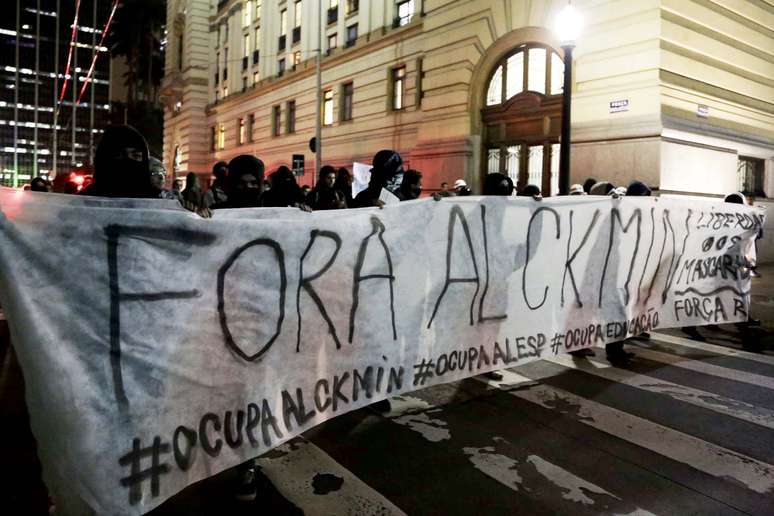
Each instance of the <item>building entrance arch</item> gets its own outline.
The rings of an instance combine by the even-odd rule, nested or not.
[[[471,111],[476,114],[472,133],[480,136],[480,178],[488,173],[499,172],[510,176],[521,189],[527,184],[537,184],[545,196],[558,194],[559,137],[561,133],[561,122],[563,75],[564,70],[561,51],[547,29],[528,27],[513,32],[499,39],[489,50],[476,69],[478,79],[473,86]]]

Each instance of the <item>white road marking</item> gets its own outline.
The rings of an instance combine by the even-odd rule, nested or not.
[[[445,421],[431,418],[430,414],[441,412],[442,409],[429,410],[421,413],[408,414],[392,419],[393,422],[407,427],[419,433],[427,440],[431,442],[437,442],[451,438],[450,432]]]
[[[575,417],[579,422],[699,470],[723,480],[734,479],[753,491],[764,494],[771,494],[774,489],[774,466],[647,420],[578,396],[563,390],[547,386],[539,385],[526,389],[508,391],[511,395],[561,413],[565,413]]]
[[[744,371],[724,367],[698,360],[694,360],[686,357],[656,351],[638,346],[637,348],[636,355],[646,359],[655,361],[688,370],[748,384],[769,389],[774,389],[774,378]]]
[[[674,399],[704,408],[745,421],[769,428],[774,430],[774,411],[769,409],[729,398],[713,393],[677,384],[664,380],[618,368],[597,359],[576,359],[568,355],[560,355],[547,360],[562,366],[582,371],[595,376],[650,392],[669,396]]]
[[[663,343],[674,344],[685,347],[710,352],[721,355],[735,357],[766,364],[770,365],[774,365],[774,357],[767,355],[749,352],[728,347],[706,343],[697,342],[687,338],[683,338],[656,332],[651,332],[651,339]],[[638,347],[648,347],[646,342],[637,343]]]
[[[401,510],[312,443],[302,439],[295,439],[276,448],[272,454],[275,458],[263,458],[256,460],[262,470],[281,494],[300,508],[307,515],[406,515]],[[286,454],[277,458],[277,452]]]

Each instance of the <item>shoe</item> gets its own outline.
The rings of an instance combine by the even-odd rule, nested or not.
[[[258,489],[257,488],[255,472],[255,468],[252,467],[243,469],[240,473],[240,484],[235,494],[237,500],[245,502],[250,502],[256,499]]]
[[[750,272],[750,276],[753,278],[760,278],[761,276],[761,274],[755,269],[751,269]]]
[[[759,326],[761,325],[761,321],[759,319],[749,318],[747,322],[748,326]]]
[[[488,379],[495,381],[499,381],[503,380],[503,376],[501,373],[494,371],[486,373],[485,372],[482,376]]]
[[[682,327],[681,330],[682,332],[687,335],[693,340],[701,342],[705,342],[707,341],[705,337],[701,335],[695,326]]]
[[[575,357],[583,357],[596,356],[595,351],[590,348],[584,348],[582,349],[581,349],[569,352],[569,354]]]

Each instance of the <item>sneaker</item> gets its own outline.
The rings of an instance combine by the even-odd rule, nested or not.
[[[687,335],[693,340],[701,342],[707,342],[706,338],[699,333],[698,329],[694,326],[682,327],[681,330],[682,332]]]
[[[590,348],[585,348],[577,350],[570,352],[569,353],[569,354],[575,357],[583,357],[596,356],[595,351]]]
[[[240,471],[240,485],[235,494],[237,500],[245,502],[250,502],[255,500],[257,495],[257,487],[255,479],[255,469],[251,467],[252,468],[246,468]]]
[[[488,379],[495,381],[499,381],[503,380],[503,376],[501,373],[494,371],[486,373],[485,372],[482,376]]]

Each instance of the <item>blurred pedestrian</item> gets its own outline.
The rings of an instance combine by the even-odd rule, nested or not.
[[[399,196],[402,201],[414,200],[420,197],[422,190],[422,173],[416,170],[410,169],[405,172],[399,190],[400,194]]]
[[[486,175],[482,194],[486,196],[512,196],[514,189],[514,187],[512,179],[504,174],[500,173],[491,173]]]
[[[128,125],[116,125],[106,127],[95,153],[93,183],[83,190],[83,194],[107,197],[150,198],[156,197],[151,184],[150,159],[147,143],[140,133]]]
[[[37,192],[51,192],[52,190],[51,183],[46,179],[40,176],[33,178],[30,184],[30,190]]]
[[[303,195],[294,175],[288,166],[283,165],[270,175],[269,179],[271,187],[263,196],[263,207],[297,207],[309,211],[309,208],[305,205]]]
[[[227,198],[223,203],[214,205],[214,209],[239,208],[249,208],[262,206],[262,199],[264,192],[264,164],[260,159],[254,156],[245,154],[237,156],[229,162],[225,193]]]
[[[363,207],[381,206],[384,204],[380,200],[382,189],[386,189],[395,195],[399,195],[399,189],[403,179],[404,172],[402,159],[399,153],[393,150],[380,150],[374,157],[372,161],[371,175],[368,187],[357,195],[354,200],[353,205],[358,208]]]
[[[353,206],[354,202],[352,191],[352,176],[350,172],[347,168],[341,167],[337,171],[336,180],[334,184],[334,188],[340,191],[344,196],[347,207]]]
[[[337,177],[337,171],[331,166],[325,166],[322,167],[319,173],[317,182],[314,188],[307,197],[306,202],[313,210],[321,210],[342,209],[347,207],[344,194],[334,187]]]

